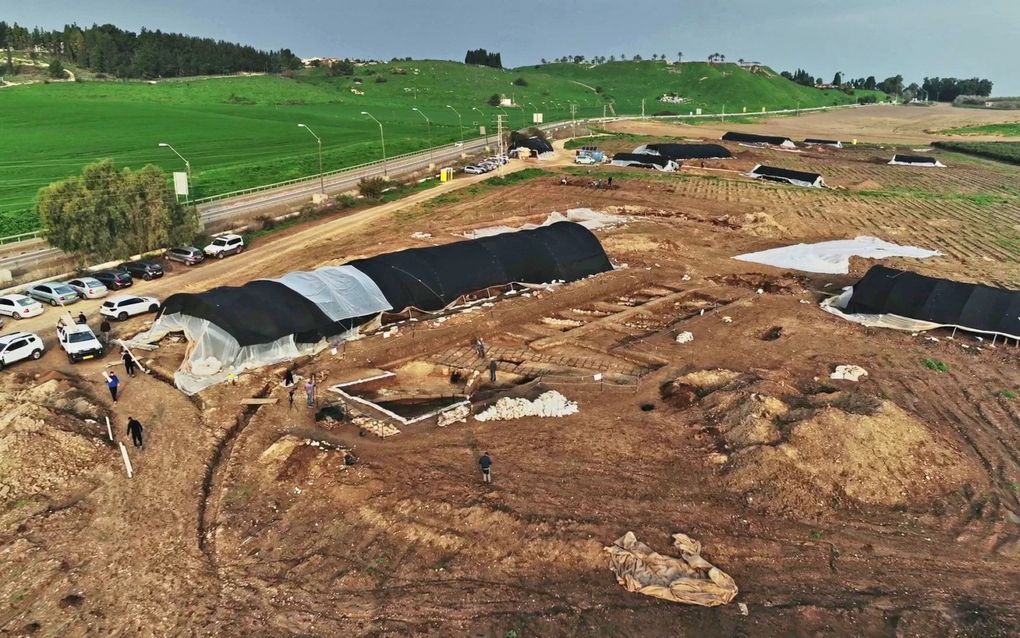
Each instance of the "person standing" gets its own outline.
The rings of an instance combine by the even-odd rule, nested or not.
[[[479,357],[483,359],[485,358],[486,349],[485,344],[482,338],[478,337],[475,342],[476,351]]]
[[[485,483],[491,483],[491,472],[492,460],[486,451],[483,453],[478,462],[481,469],[483,481]]]
[[[80,325],[86,325],[87,323],[87,319],[83,312],[79,312],[79,314],[76,320],[76,323]]]
[[[609,177],[608,178],[608,189],[610,189],[611,190],[613,186],[613,177],[611,176]]]
[[[306,403],[307,407],[315,407],[315,383],[311,375],[305,385],[306,399]]]
[[[109,346],[110,342],[111,329],[111,325],[108,320],[104,318],[101,323],[100,328],[100,339],[104,346]]]
[[[130,377],[134,377],[136,364],[134,359],[130,352],[125,348],[122,352],[122,359],[124,363],[126,372]]]
[[[133,444],[134,444],[135,448],[139,448],[143,447],[143,428],[140,422],[133,417],[129,417],[127,428],[127,433],[131,435]]]
[[[491,359],[489,364],[489,368],[490,380],[491,383],[495,383],[497,376],[497,363],[495,359]]]
[[[283,382],[285,387],[295,386],[295,381],[293,371],[290,367],[285,372]]]
[[[118,399],[118,389],[120,384],[120,380],[115,373],[110,373],[107,378],[107,386],[109,390],[114,404],[116,404]]]

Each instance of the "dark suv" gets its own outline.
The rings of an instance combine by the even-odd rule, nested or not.
[[[127,273],[133,277],[139,277],[147,281],[162,277],[164,273],[162,265],[155,261],[143,260],[135,261],[122,263],[116,270]]]
[[[195,247],[189,246],[175,247],[168,250],[166,256],[169,260],[177,261],[186,265],[192,266],[202,262],[205,258],[203,251]]]
[[[90,275],[101,282],[110,290],[120,290],[131,286],[133,282],[131,275],[127,271],[113,270],[106,270],[97,272]]]

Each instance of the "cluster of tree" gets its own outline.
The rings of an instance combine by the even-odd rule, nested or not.
[[[468,50],[465,56],[465,64],[486,66],[496,68],[502,68],[501,55],[499,52],[488,52],[485,48],[480,48],[475,50]]]
[[[353,76],[355,72],[355,63],[349,59],[333,61],[329,66],[328,71],[330,76]]]
[[[39,190],[35,208],[47,231],[47,239],[50,244],[67,252],[91,259],[102,260],[119,259],[172,245],[189,244],[202,229],[196,207],[178,204],[165,172],[156,166],[148,165],[137,171],[117,169],[109,159],[85,166],[81,176],[59,181]]]
[[[926,99],[944,102],[951,102],[962,95],[987,97],[991,94],[993,85],[990,80],[977,78],[963,79],[951,78],[925,77],[919,89],[925,94]]]
[[[814,86],[823,83],[823,78],[815,78],[813,75],[802,69],[798,68],[795,72],[782,71],[780,75],[785,78],[792,81],[805,86]]]
[[[590,58],[584,55],[561,56],[550,61],[545,58],[541,58],[541,64],[558,63],[565,63],[582,64],[586,63],[597,64],[603,64],[607,62],[626,61],[629,57],[625,53],[618,56],[614,55],[606,56],[594,56]],[[666,61],[667,57],[666,54],[652,54],[651,59]],[[633,61],[640,61],[644,58],[639,54],[635,54],[629,58]],[[682,61],[682,52],[678,52],[677,57],[678,61]]]
[[[126,78],[170,77],[248,72],[279,72],[301,68],[301,61],[290,50],[264,51],[240,44],[143,29],[137,34],[109,24],[82,28],[74,24],[65,26],[62,30],[46,31],[36,28],[30,31],[25,27],[0,21],[0,48],[7,48],[10,66],[10,50],[45,51],[50,58],[62,60],[95,72]]]

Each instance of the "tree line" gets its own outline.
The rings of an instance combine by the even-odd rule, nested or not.
[[[834,75],[831,85],[847,89],[855,89],[878,90],[907,100],[918,98],[934,101],[951,102],[961,95],[967,95],[987,97],[992,93],[993,81],[979,78],[962,79],[952,78],[926,77],[920,85],[915,82],[906,86],[902,75],[898,74],[877,82],[875,76],[846,79],[840,71]],[[824,78],[816,77],[799,67],[795,72],[783,71],[781,75],[790,80],[806,86],[813,86],[825,84]]]
[[[177,77],[245,72],[263,72],[274,73],[301,68],[301,60],[288,49],[265,51],[246,45],[173,33],[143,29],[138,34],[107,24],[82,28],[75,24],[67,25],[61,30],[29,29],[16,23],[0,22],[0,48],[6,49],[6,72],[10,74],[16,71],[12,62],[11,51],[45,52],[50,58],[64,61],[94,72],[125,78]]]
[[[485,48],[480,48],[475,50],[468,50],[465,56],[465,64],[485,66],[502,69],[501,54],[498,52],[488,52]]]

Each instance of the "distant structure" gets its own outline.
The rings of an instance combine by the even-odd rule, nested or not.
[[[933,157],[927,156],[916,156],[899,154],[896,154],[887,164],[894,165],[924,167],[939,167],[944,168],[946,166]]]
[[[751,144],[777,146],[785,148],[796,148],[795,144],[790,138],[775,136],[766,136],[746,133],[734,132],[727,132],[722,136],[721,140]]]
[[[820,174],[792,170],[758,164],[748,174],[748,176],[757,179],[776,182],[785,183],[792,185],[804,187],[822,188],[825,186]]]

